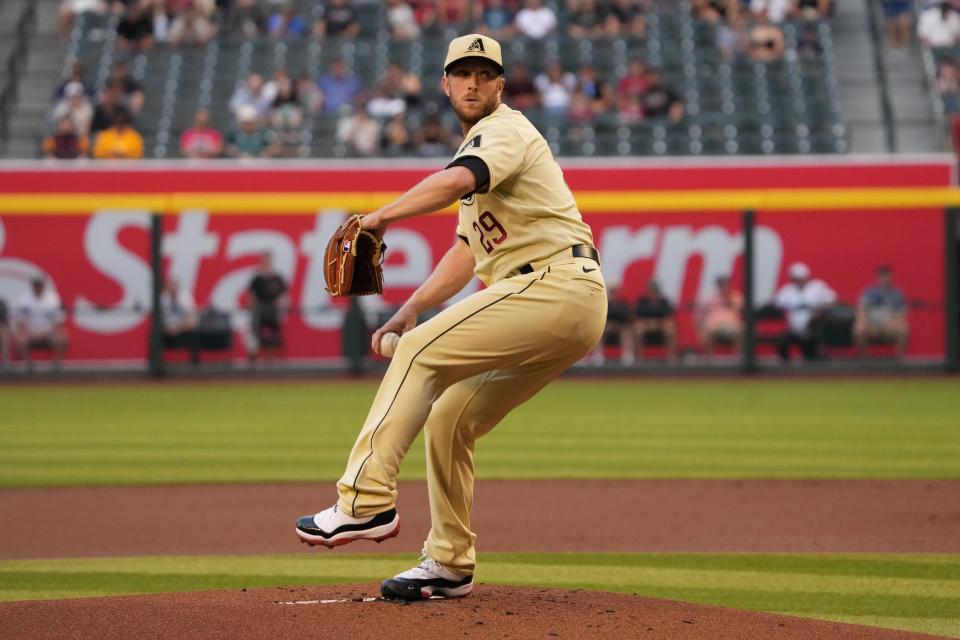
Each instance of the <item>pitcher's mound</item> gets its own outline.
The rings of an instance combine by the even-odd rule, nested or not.
[[[182,640],[204,639],[385,640],[392,638],[601,638],[685,640],[723,638],[729,640],[828,640],[839,639],[906,640],[932,637],[924,635],[612,593],[479,585],[471,596],[457,600],[433,600],[405,605],[376,599],[378,586],[365,584],[198,592],[10,603],[0,604],[0,638],[92,639],[175,638]]]

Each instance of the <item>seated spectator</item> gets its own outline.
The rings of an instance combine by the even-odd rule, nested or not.
[[[302,109],[306,112],[312,114],[318,113],[322,110],[323,104],[323,94],[312,79],[307,74],[303,74],[296,79],[296,90]]]
[[[19,357],[30,365],[32,364],[31,349],[48,349],[53,351],[54,366],[59,366],[68,346],[68,335],[65,323],[65,313],[59,296],[43,276],[35,276],[31,282],[31,290],[23,294],[14,304],[12,319],[14,345]]]
[[[627,73],[619,81],[617,85],[617,99],[620,104],[627,103],[633,98],[639,98],[647,91],[650,86],[650,75],[643,61],[639,59],[633,59],[628,63]]]
[[[144,142],[142,137],[132,126],[132,119],[128,110],[121,107],[116,110],[113,125],[97,134],[93,149],[93,157],[97,159],[141,159],[144,155]]]
[[[823,52],[823,48],[820,42],[820,39],[815,26],[801,28],[798,35],[796,47],[795,47],[797,56],[801,59],[808,60],[815,60],[821,58]]]
[[[569,14],[566,21],[568,34],[575,38],[585,38],[594,37],[602,34],[604,30],[604,17],[598,9],[596,0],[578,0],[568,5]]]
[[[612,87],[603,79],[592,65],[586,64],[581,67],[576,76],[577,87],[587,98],[590,102],[591,109],[595,115],[605,112],[613,106],[614,100]]]
[[[63,116],[57,123],[53,134],[45,138],[41,144],[44,158],[67,159],[74,159],[84,157],[88,154],[89,142],[87,136],[82,136],[76,131],[74,120],[68,116]]]
[[[668,119],[672,122],[678,122],[684,116],[684,105],[677,93],[665,84],[659,71],[655,69],[650,69],[648,74],[649,85],[646,90],[640,97],[643,119],[656,120]]]
[[[751,59],[760,62],[772,62],[780,59],[783,55],[785,48],[785,41],[782,29],[769,21],[766,17],[761,16],[756,23],[749,30],[749,54]]]
[[[194,159],[205,159],[221,157],[223,150],[223,136],[217,129],[210,126],[210,116],[207,109],[201,108],[196,111],[193,127],[184,131],[179,138],[180,150],[183,156]]]
[[[205,47],[216,32],[216,27],[201,11],[194,2],[190,2],[182,11],[175,16],[170,27],[168,36],[171,47],[178,47],[186,43],[200,48]]]
[[[374,90],[373,95],[366,103],[366,109],[369,115],[380,122],[384,122],[388,121],[397,115],[405,113],[407,106],[406,101],[402,98],[393,96],[388,85],[380,82]]]
[[[337,37],[356,38],[360,31],[360,26],[355,10],[351,5],[350,0],[327,0],[324,4],[319,18],[313,23],[313,38],[320,39],[328,37]]]
[[[455,142],[449,130],[444,126],[438,113],[434,110],[427,113],[421,126],[414,136],[414,147],[418,156],[429,157],[440,157],[448,155],[455,149]]]
[[[576,85],[576,78],[572,73],[565,71],[560,62],[555,61],[548,64],[546,70],[535,78],[534,83],[540,95],[540,104],[549,115],[562,115],[566,113],[570,105],[571,97]]]
[[[249,285],[252,334],[252,339],[248,344],[248,354],[251,359],[256,357],[260,350],[265,350],[268,358],[272,357],[274,349],[282,346],[282,320],[288,306],[287,292],[289,288],[282,276],[274,270],[270,252],[263,252],[260,257],[259,265]]]
[[[238,32],[248,39],[252,39],[258,36],[264,29],[264,19],[257,0],[229,0],[226,12],[225,24],[230,29]]]
[[[705,22],[720,24],[726,23],[739,16],[740,8],[740,0],[692,0],[692,9],[695,19]]]
[[[832,9],[831,0],[792,0],[790,9],[788,13],[792,17],[797,18],[802,20],[815,21],[827,19],[830,15]]]
[[[830,306],[836,302],[836,293],[821,279],[811,279],[811,272],[806,264],[798,262],[790,266],[788,272],[790,281],[779,289],[775,297],[775,305],[785,313],[788,329],[779,337],[778,352],[782,360],[786,363],[790,358],[790,350],[793,345],[798,345],[805,360],[810,361],[818,358],[819,341],[815,328],[816,322]]]
[[[116,85],[108,82],[100,94],[99,100],[94,110],[90,128],[89,138],[93,139],[100,132],[112,126],[118,110],[124,108],[120,101],[120,92]]]
[[[135,117],[141,112],[145,103],[145,95],[140,85],[133,77],[130,71],[129,65],[125,62],[121,61],[114,64],[112,68],[108,82],[116,87],[119,92],[120,103]]]
[[[405,113],[395,115],[384,127],[381,140],[381,144],[384,154],[393,156],[403,155],[413,150],[413,141],[407,123]]]
[[[949,59],[942,59],[938,65],[937,70],[937,89],[943,101],[944,109],[945,113],[956,113],[960,112],[960,67],[956,61]]]
[[[738,59],[750,54],[750,36],[747,24],[742,15],[738,14],[729,18],[726,22],[720,23],[717,29],[716,42],[723,58],[728,61]]]
[[[864,290],[859,299],[853,329],[854,339],[860,355],[865,356],[868,343],[873,341],[894,343],[897,358],[902,358],[905,350],[909,333],[909,327],[906,316],[907,308],[906,300],[902,292],[893,284],[891,267],[884,265],[876,270],[876,283]]]
[[[402,98],[408,108],[415,108],[420,104],[422,89],[422,81],[418,75],[407,71],[397,63],[393,62],[388,65],[386,72],[379,82],[391,96]]]
[[[663,345],[666,350],[668,359],[672,362],[677,360],[677,331],[674,308],[670,301],[663,295],[658,283],[651,278],[648,282],[645,294],[639,298],[636,304],[634,316],[634,330],[639,354],[645,345]],[[633,360],[633,353],[625,363],[630,364]]]
[[[339,143],[344,144],[351,153],[362,156],[372,156],[379,150],[381,133],[381,124],[369,115],[363,105],[358,103],[353,112],[340,118],[337,124],[336,138]]]
[[[258,118],[265,118],[275,98],[275,86],[268,88],[264,83],[263,77],[257,73],[250,73],[245,82],[235,90],[230,100],[230,109],[238,120],[241,110],[248,107],[253,109]]]
[[[338,114],[342,107],[351,106],[355,101],[364,88],[361,79],[349,69],[343,59],[338,58],[332,61],[329,71],[323,74],[317,81],[317,85],[323,95],[324,105],[323,110],[329,114]]]
[[[893,49],[904,49],[909,47],[912,41],[913,13],[913,0],[882,0],[886,24],[888,43]]]
[[[626,34],[641,36],[645,33],[646,23],[641,0],[610,0],[606,8],[603,23],[603,33],[608,36],[614,37]]]
[[[738,354],[741,350],[743,330],[742,310],[743,306],[743,295],[732,289],[729,277],[719,276],[716,280],[716,291],[700,302],[697,307],[695,320],[698,334],[706,356],[711,358],[718,343],[732,345]]]
[[[276,87],[271,92],[276,94],[268,114],[269,121],[274,130],[278,133],[280,142],[288,144],[295,143],[298,131],[302,123],[303,117],[303,109],[297,91],[296,83],[282,68],[275,73],[274,83]]]
[[[263,127],[261,119],[252,105],[244,105],[240,110],[238,117],[239,127],[231,132],[228,137],[227,148],[227,156],[235,158],[251,158],[272,157],[278,155],[281,150],[279,145],[273,140],[273,136]]]
[[[952,47],[960,41],[960,14],[947,1],[940,4],[926,9],[920,14],[917,29],[917,35],[924,46],[932,48],[945,48]]]
[[[297,14],[294,5],[288,2],[269,18],[267,30],[269,35],[274,38],[299,38],[304,36],[307,31],[307,24],[303,18]]]
[[[147,0],[141,0],[133,2],[127,6],[123,16],[117,25],[117,45],[122,49],[136,53],[145,52],[152,48],[154,41],[153,15],[151,10],[152,4]]]
[[[580,127],[577,125],[585,125],[593,123],[596,118],[596,113],[593,108],[591,100],[581,89],[577,88],[571,96],[569,107],[567,113],[567,121],[572,127],[568,133],[572,139],[580,139]]]
[[[86,137],[90,129],[94,111],[84,92],[83,86],[76,82],[71,82],[65,87],[63,99],[54,108],[50,117],[53,122],[58,123],[65,117],[70,118],[73,122],[73,129],[78,135]]]
[[[557,16],[551,8],[544,6],[542,0],[526,0],[523,7],[516,15],[514,24],[520,35],[535,39],[542,39],[554,30],[557,24]]]
[[[529,69],[525,63],[519,61],[514,63],[510,73],[506,78],[503,92],[505,100],[513,109],[524,110],[540,106],[540,94],[530,74]]]
[[[422,33],[413,10],[409,4],[403,0],[387,0],[386,18],[391,37],[395,40],[400,41],[410,41],[418,39]]]
[[[470,4],[474,0],[443,0],[436,3],[438,4],[437,19],[441,24],[459,29],[465,28],[468,21],[471,15],[470,10]]]
[[[70,36],[76,16],[86,13],[91,13],[102,14],[106,13],[108,7],[106,2],[102,0],[62,0],[59,7],[58,14],[58,34],[61,41],[66,41]]]
[[[591,356],[592,364],[601,365],[605,363],[604,348],[607,344],[618,342],[621,350],[621,363],[628,366],[635,362],[635,336],[632,321],[629,302],[622,296],[618,287],[608,287],[608,299],[607,316],[604,334]]]
[[[481,33],[498,40],[511,38],[515,35],[514,16],[510,8],[506,6],[503,0],[487,0],[481,8],[479,24],[477,30]]]
[[[785,20],[791,7],[791,0],[751,0],[749,7],[751,12],[756,19],[765,19],[773,24],[780,24]]]
[[[53,102],[56,103],[65,97],[65,93],[66,87],[72,83],[78,83],[83,87],[85,96],[92,101],[95,96],[92,86],[86,82],[83,64],[78,60],[71,62],[69,76],[62,82],[58,86],[53,95]]]
[[[161,292],[160,305],[162,318],[163,344],[164,348],[181,349],[188,349],[190,353],[191,364],[199,364],[200,338],[198,331],[198,319],[196,307],[193,297],[188,291],[180,288],[178,280],[173,277],[168,277]]]

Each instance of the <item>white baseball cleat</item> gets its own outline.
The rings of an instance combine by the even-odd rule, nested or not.
[[[384,580],[381,586],[381,595],[386,599],[396,600],[415,601],[428,599],[435,594],[447,598],[454,598],[466,596],[473,590],[473,575],[461,576],[451,571],[428,556],[423,555],[418,566],[403,572],[391,579]]]
[[[342,513],[336,505],[314,515],[303,516],[297,520],[296,532],[302,542],[312,546],[324,545],[330,548],[363,539],[379,542],[397,535],[399,531],[399,517],[395,507],[376,515],[363,518],[355,518]]]

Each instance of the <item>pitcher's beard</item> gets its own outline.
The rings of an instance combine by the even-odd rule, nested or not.
[[[500,104],[498,100],[494,100],[489,104],[484,106],[481,112],[477,115],[475,112],[465,113],[458,105],[453,104],[454,111],[461,122],[468,126],[468,128],[473,126],[482,119],[493,113]]]

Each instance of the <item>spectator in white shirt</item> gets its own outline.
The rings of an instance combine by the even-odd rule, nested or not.
[[[552,115],[564,115],[568,110],[573,92],[576,87],[576,77],[571,73],[565,71],[559,62],[551,62],[544,73],[539,74],[535,79],[534,83],[540,95],[540,101],[545,111]]]
[[[960,40],[960,15],[949,3],[944,3],[924,10],[921,14],[918,22],[917,33],[921,41],[925,46],[933,48],[952,47]]]
[[[52,287],[47,286],[46,280],[41,276],[36,276],[31,283],[31,290],[20,297],[14,305],[13,320],[14,342],[18,354],[28,365],[32,362],[30,350],[35,348],[52,349],[55,366],[59,366],[69,342],[65,325],[65,316],[60,298]]]
[[[541,0],[527,0],[524,8],[519,11],[515,18],[515,25],[522,35],[535,39],[541,39],[553,31],[557,24],[557,17],[553,10],[544,6]]]
[[[788,14],[791,8],[791,0],[751,0],[750,5],[750,10],[753,14],[758,15],[765,14],[772,23],[778,24],[784,21]]]
[[[198,316],[195,302],[190,292],[180,288],[178,280],[171,276],[166,281],[160,299],[163,323],[163,342],[165,348],[184,348],[189,350],[192,364],[199,364],[199,350],[200,346],[198,329]]]
[[[806,264],[798,262],[791,265],[788,272],[790,281],[779,289],[775,298],[775,305],[785,313],[788,327],[786,331],[781,337],[778,346],[779,355],[784,362],[790,360],[790,347],[795,344],[799,346],[805,360],[816,360],[818,347],[817,338],[812,329],[812,324],[837,298],[836,293],[821,279],[812,279],[810,269]]]

